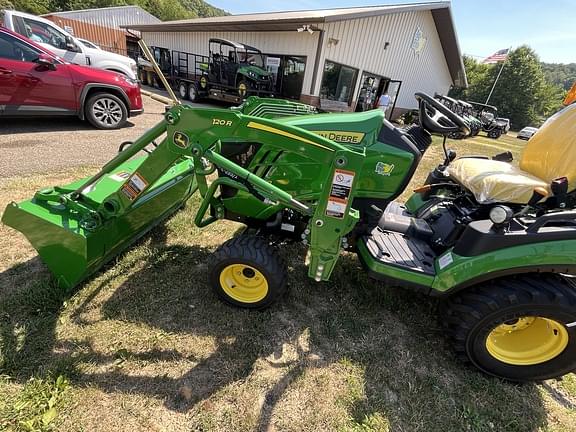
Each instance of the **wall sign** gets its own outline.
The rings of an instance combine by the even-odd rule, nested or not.
[[[427,44],[427,39],[424,35],[420,27],[418,26],[414,34],[411,45],[411,49],[412,49],[417,57],[421,56],[420,55],[424,50]]]
[[[276,57],[267,57],[266,60],[266,66],[275,67],[280,67],[280,58]]]

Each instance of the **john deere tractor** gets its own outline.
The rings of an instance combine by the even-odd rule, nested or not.
[[[26,235],[61,286],[74,287],[172,213],[195,193],[201,197],[194,223],[201,228],[225,219],[243,223],[247,231],[223,243],[211,258],[206,280],[223,301],[242,308],[262,309],[281,299],[287,288],[287,270],[275,246],[298,241],[308,246],[308,275],[316,283],[329,280],[343,250],[353,252],[370,277],[441,300],[440,318],[445,334],[460,359],[491,375],[515,381],[531,381],[559,377],[576,369],[576,288],[568,274],[576,270],[576,105],[569,106],[549,120],[527,144],[517,165],[479,156],[458,156],[444,146],[444,158],[405,204],[395,201],[407,186],[427,149],[433,144],[432,135],[469,134],[469,125],[458,115],[427,94],[417,93],[419,124],[402,131],[386,120],[382,111],[327,114],[296,102],[251,97],[237,109],[196,108],[175,103],[156,126],[127,146],[96,175],[67,185],[48,187],[37,192],[32,199],[7,206],[2,221]]]

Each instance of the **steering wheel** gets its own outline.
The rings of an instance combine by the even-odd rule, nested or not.
[[[423,128],[431,132],[443,135],[447,135],[455,132],[459,132],[465,135],[470,135],[470,127],[464,119],[441,103],[427,94],[418,92],[414,95],[419,104],[419,113],[420,123]]]

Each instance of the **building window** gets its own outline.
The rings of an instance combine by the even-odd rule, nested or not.
[[[320,98],[334,101],[343,102],[350,104],[351,97],[353,93],[358,70],[356,69],[327,60],[325,63],[321,87]]]

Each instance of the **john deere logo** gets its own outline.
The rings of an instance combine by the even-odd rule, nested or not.
[[[181,132],[177,131],[176,131],[173,136],[173,140],[174,144],[183,149],[187,148],[189,144],[189,139],[187,135]]]
[[[203,75],[200,79],[200,85],[202,89],[205,89],[207,86],[208,82],[206,77],[204,76]]]
[[[394,168],[394,164],[390,164],[382,162],[378,162],[375,169],[375,172],[380,175],[386,176],[390,176]]]

